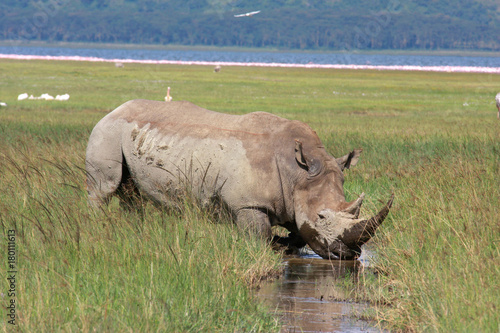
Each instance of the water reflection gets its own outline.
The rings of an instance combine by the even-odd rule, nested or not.
[[[367,306],[362,304],[335,301],[343,296],[339,290],[333,286],[335,278],[343,277],[347,274],[354,277],[357,271],[364,267],[363,261],[332,261],[324,260],[316,256],[309,256],[303,257],[292,257],[285,260],[285,271],[283,277],[276,281],[266,284],[257,292],[257,296],[276,309],[282,314],[283,327],[282,332],[381,332],[372,327],[365,321],[358,320],[351,315],[359,312]]]

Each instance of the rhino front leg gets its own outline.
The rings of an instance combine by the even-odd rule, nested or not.
[[[236,223],[239,229],[256,234],[266,239],[270,239],[272,234],[271,230],[271,226],[268,214],[258,209],[252,208],[245,208],[239,210],[236,215]]]
[[[307,245],[307,244],[298,233],[290,232],[288,237],[273,236],[272,245],[274,249],[278,251],[283,251],[287,255],[300,255],[300,249]]]
[[[281,245],[286,247],[301,248],[307,245],[307,244],[302,238],[299,234],[291,232],[290,232],[288,236],[288,237],[273,236],[273,243]]]

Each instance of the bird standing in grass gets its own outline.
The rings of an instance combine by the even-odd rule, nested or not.
[[[498,110],[497,118],[500,119],[500,93],[498,93],[495,98],[496,102],[496,106]]]
[[[172,88],[168,87],[167,90],[167,95],[165,97],[165,101],[168,102],[172,101],[172,96],[170,96],[170,89]]]

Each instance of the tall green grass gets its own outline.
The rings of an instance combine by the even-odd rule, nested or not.
[[[471,332],[497,332],[500,322],[497,312],[499,304],[498,291],[500,278],[499,253],[500,228],[499,221],[500,183],[499,179],[500,155],[498,124],[491,123],[484,126],[482,132],[431,133],[416,140],[406,137],[393,137],[389,145],[381,151],[384,167],[377,171],[376,162],[370,166],[360,165],[358,170],[352,170],[351,176],[355,178],[356,192],[366,189],[365,182],[369,179],[379,179],[369,182],[373,192],[385,187],[394,189],[397,199],[389,217],[371,245],[376,245],[375,265],[377,274],[367,271],[359,277],[358,284],[350,286],[358,293],[350,295],[354,299],[367,300],[376,306],[379,324],[394,331]]]
[[[427,139],[427,144],[433,153],[426,156],[412,169],[410,174],[400,179],[400,187],[406,189],[399,194],[398,210],[393,217],[393,229],[384,229],[379,251],[380,265],[387,275],[389,281],[398,281],[390,301],[394,307],[383,310],[383,318],[401,328],[411,328],[415,330],[469,332],[473,331],[492,332],[498,331],[500,323],[498,312],[500,301],[498,295],[500,272],[499,259],[500,223],[500,188],[499,171],[500,163],[499,124],[485,125],[481,133],[461,133],[442,135]]]
[[[316,130],[330,153],[339,157],[353,148],[364,148],[360,164],[346,172],[345,191],[350,201],[364,191],[367,195],[362,213],[368,216],[376,212],[394,191],[396,203],[370,246],[374,248],[377,277],[362,277],[354,299],[370,297],[376,306],[376,319],[390,330],[431,331],[497,331],[499,326],[499,259],[500,123],[496,118],[494,97],[500,84],[499,75],[483,74],[226,67],[216,74],[207,66],[126,65],[116,69],[113,64],[39,61],[1,61],[0,66],[0,99],[10,106],[0,110],[0,187],[0,214],[3,231],[14,226],[19,233],[20,321],[26,332],[40,326],[44,330],[88,330],[259,331],[276,330],[277,322],[251,296],[246,286],[275,271],[280,258],[259,241],[240,236],[230,225],[217,223],[191,205],[184,213],[170,213],[147,204],[144,218],[120,211],[115,200],[109,208],[94,214],[86,208],[83,163],[86,142],[92,128],[101,117],[125,101],[136,98],[162,100],[169,85],[175,100],[189,100],[205,108],[237,114],[260,110],[304,121]],[[18,93],[70,93],[69,102],[15,101]]]
[[[216,331],[278,331],[279,323],[275,316],[255,299],[250,288],[264,279],[277,276],[280,269],[280,254],[272,251],[266,243],[238,232],[230,222],[217,220],[189,201],[181,202],[184,209],[170,213],[145,201],[144,215],[121,211],[115,199],[109,207],[95,212],[88,209],[85,185],[84,159],[87,140],[94,125],[109,109],[104,102],[97,102],[87,95],[97,94],[101,87],[83,87],[78,81],[93,75],[79,77],[67,66],[69,77],[65,79],[65,71],[49,62],[15,62],[11,64],[0,63],[3,85],[0,99],[7,101],[10,107],[0,110],[0,222],[2,233],[2,247],[6,255],[7,230],[16,229],[18,268],[16,279],[17,328],[24,332],[85,331],[183,332]],[[44,82],[48,72],[65,85],[60,87],[49,84],[43,91],[55,94],[65,90],[73,96],[68,103],[51,103],[43,101],[16,102],[18,90],[40,95],[36,88]],[[7,71],[11,65],[35,65],[19,81],[15,73]],[[0,311],[2,331],[14,328],[5,321],[7,310],[2,306]],[[6,283],[2,283],[1,300],[6,306],[11,298],[7,296]],[[6,258],[0,276],[6,282]],[[108,99],[111,94],[102,93]]]
[[[194,331],[272,331],[277,329],[279,323],[265,308],[255,301],[248,287],[278,272],[279,258],[263,241],[240,234],[230,223],[219,223],[187,201],[182,211],[168,214],[163,210],[146,203],[143,215],[120,211],[116,201],[108,208],[95,212],[87,208],[84,184],[85,174],[81,154],[85,145],[48,145],[24,138],[24,143],[11,147],[2,146],[0,153],[1,187],[0,199],[1,225],[4,237],[10,229],[16,230],[18,263],[16,302],[19,328],[24,332],[83,331]],[[3,329],[8,330],[11,326],[2,320]],[[3,290],[3,303],[7,302],[7,292]],[[2,307],[2,319],[6,318],[6,309]],[[2,269],[2,280],[6,279],[6,271]]]

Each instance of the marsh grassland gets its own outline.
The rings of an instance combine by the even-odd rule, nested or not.
[[[181,212],[168,212],[145,202],[144,216],[122,212],[114,200],[108,208],[93,213],[86,205],[84,158],[87,139],[94,125],[104,115],[127,100],[138,98],[162,100],[169,85],[175,100],[188,100],[212,110],[238,114],[259,110],[307,122],[317,132],[332,155],[339,156],[354,148],[364,148],[360,164],[346,172],[345,191],[349,200],[366,191],[365,216],[375,213],[393,191],[396,197],[394,208],[371,244],[376,250],[375,274],[360,278],[353,299],[368,299],[375,306],[375,319],[391,331],[497,332],[500,327],[500,281],[500,122],[496,118],[494,96],[500,89],[500,75],[479,74],[226,67],[214,74],[211,67],[193,66],[126,65],[123,69],[104,63],[1,60],[0,65],[0,100],[9,105],[0,109],[0,220],[2,253],[7,252],[7,230],[15,230],[18,271],[16,277],[16,327],[23,332],[87,331],[148,331],[193,332],[279,331],[279,317],[254,300],[250,287],[279,272],[280,256],[258,239],[251,239],[187,202]],[[7,258],[2,254],[0,313],[3,332],[12,330],[7,321]],[[43,93],[72,95],[68,102],[17,100],[18,95],[25,92],[38,96]]]

